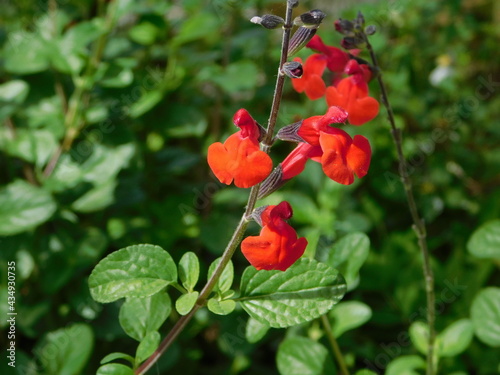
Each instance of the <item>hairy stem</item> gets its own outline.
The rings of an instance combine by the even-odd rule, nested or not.
[[[429,328],[428,341],[427,364],[426,375],[435,375],[434,357],[435,345],[435,301],[434,278],[433,271],[430,262],[430,257],[426,237],[426,228],[424,222],[419,213],[413,191],[412,183],[408,173],[407,163],[402,148],[402,135],[400,129],[396,128],[393,111],[389,101],[387,91],[379,65],[374,51],[366,35],[364,35],[368,50],[371,57],[372,63],[379,71],[377,78],[380,87],[383,104],[386,108],[391,129],[391,133],[396,147],[399,165],[399,172],[404,188],[410,213],[413,221],[413,228],[416,234],[423,261],[423,271],[425,282],[425,286],[427,301],[427,321]]]
[[[151,368],[174,341],[194,315],[197,310],[205,305],[208,298],[214,287],[233,255],[241,241],[248,226],[249,221],[249,217],[254,210],[260,188],[260,184],[252,187],[250,192],[245,211],[228,244],[216,269],[201,291],[196,303],[192,310],[186,315],[179,319],[154,353],[140,366],[135,371],[136,375],[143,374]],[[262,150],[269,153],[281,101],[284,84],[285,76],[281,74],[281,69],[287,58],[289,41],[292,25],[292,8],[287,1],[286,19],[284,27],[278,76],[275,88],[271,110],[265,137],[262,141]]]
[[[350,375],[348,370],[339,346],[333,334],[333,331],[327,316],[322,314],[321,321],[323,325],[326,334],[339,367],[341,375]]]

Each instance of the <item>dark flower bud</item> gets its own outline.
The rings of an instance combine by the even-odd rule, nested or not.
[[[317,28],[300,27],[293,35],[289,43],[288,54],[289,56],[294,54],[301,50],[312,38],[317,32]]]
[[[354,36],[355,34],[355,27],[354,23],[348,20],[343,19],[339,19],[334,22],[335,30],[346,36]]]
[[[321,11],[321,10],[316,9],[302,14],[294,19],[294,23],[295,25],[313,29],[318,28],[322,21],[326,15],[326,14]]]
[[[282,69],[282,73],[289,77],[290,78],[301,78],[303,73],[303,69],[302,64],[296,61],[293,61],[289,62],[285,62],[283,65]]]
[[[281,26],[285,23],[285,20],[281,17],[274,15],[264,15],[261,17],[255,16],[250,20],[252,23],[259,24],[265,28],[268,29],[273,29],[277,28]]]
[[[374,25],[370,25],[365,28],[365,34],[368,35],[372,35],[376,33],[376,26]]]
[[[362,38],[358,37],[344,37],[341,42],[341,46],[345,49],[349,50],[352,49],[361,49],[365,47],[366,47],[366,43]]]
[[[305,142],[304,140],[298,133],[304,121],[305,120],[301,120],[297,122],[286,126],[285,126],[279,130],[277,134],[277,138],[284,141],[295,142]]]
[[[272,193],[277,190],[287,182],[286,180],[283,180],[283,171],[280,163],[262,183],[261,183],[258,196],[258,199],[264,198]]]
[[[355,21],[357,25],[358,25],[362,28],[363,27],[365,23],[365,19],[360,10],[357,15],[357,17]]]

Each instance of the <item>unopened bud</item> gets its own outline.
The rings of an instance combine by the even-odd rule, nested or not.
[[[305,141],[298,133],[302,125],[304,120],[301,120],[297,122],[286,126],[285,126],[279,130],[277,134],[277,138],[284,141],[295,142],[299,143],[300,142],[305,142]]]
[[[300,27],[293,35],[291,39],[290,38],[288,53],[289,56],[294,54],[301,50],[312,38],[317,32],[317,28]]]
[[[372,35],[376,33],[376,26],[374,25],[370,25],[365,28],[365,34],[368,35]]]
[[[366,46],[366,42],[361,38],[357,37],[344,37],[341,42],[341,46],[345,49],[349,50],[352,49],[361,49],[365,47]]]
[[[285,20],[281,17],[274,15],[264,15],[261,17],[255,16],[250,20],[252,23],[259,24],[265,28],[268,29],[273,29],[277,28],[281,26],[285,23]]]
[[[346,36],[354,36],[355,34],[355,27],[354,23],[348,20],[343,19],[339,19],[334,22],[335,30]]]
[[[357,17],[355,21],[358,26],[363,27],[365,23],[365,19],[361,11],[358,11]]]
[[[302,14],[294,19],[294,23],[295,25],[304,27],[309,28],[318,28],[322,21],[326,15],[326,14],[321,11],[321,10],[316,9]]]
[[[289,77],[290,78],[301,78],[303,74],[303,69],[302,64],[296,61],[293,61],[289,62],[285,62],[283,65],[282,69],[282,73]]]

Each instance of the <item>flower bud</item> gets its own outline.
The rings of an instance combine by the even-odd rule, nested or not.
[[[349,50],[354,49],[361,49],[365,47],[366,43],[362,38],[358,37],[344,37],[341,42],[341,46],[344,48]]]
[[[268,29],[273,29],[277,28],[281,26],[285,23],[285,20],[281,17],[274,15],[264,15],[261,17],[255,16],[250,20],[252,23],[259,24],[265,28]]]
[[[294,19],[294,25],[300,26],[308,28],[314,28],[312,29],[318,28],[322,21],[326,15],[326,14],[321,11],[321,10],[316,9],[302,14]]]
[[[365,29],[365,34],[368,35],[372,35],[376,33],[376,26],[374,25],[368,25]]]
[[[347,36],[354,36],[355,34],[354,29],[355,31],[354,23],[348,20],[343,19],[339,19],[334,22],[335,30],[340,33]]]
[[[290,38],[288,53],[289,56],[294,54],[301,50],[312,38],[316,34],[317,30],[315,27],[314,29],[305,27],[300,27],[293,35],[291,39]]]
[[[289,62],[285,62],[283,65],[282,69],[282,73],[289,77],[290,78],[301,78],[303,74],[303,69],[302,64],[297,61],[293,61]]]

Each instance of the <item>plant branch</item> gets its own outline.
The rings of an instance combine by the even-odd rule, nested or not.
[[[249,217],[254,210],[260,188],[260,184],[252,186],[245,210],[224,252],[218,265],[202,290],[193,309],[186,315],[179,319],[154,353],[139,367],[133,372],[137,375],[143,374],[151,368],[177,337],[194,315],[196,311],[205,305],[209,296],[222,273],[234,254],[244,235],[249,223]],[[275,125],[281,101],[285,77],[281,72],[281,67],[286,61],[288,53],[288,48],[292,23],[292,7],[287,0],[286,20],[284,28],[281,51],[281,56],[278,75],[273,98],[272,106],[265,137],[263,139],[261,148],[267,153],[269,153]]]
[[[336,359],[342,375],[350,375],[348,370],[339,346],[333,334],[333,331],[327,316],[322,314],[321,321],[335,357]]]
[[[387,91],[375,53],[369,41],[367,36],[363,34],[374,67],[378,69],[377,80],[380,87],[383,104],[386,108],[391,129],[391,133],[396,147],[399,165],[399,172],[404,188],[410,213],[413,221],[413,228],[417,236],[419,246],[423,260],[423,270],[425,282],[425,287],[427,299],[427,321],[429,329],[426,375],[435,375],[434,357],[435,335],[435,301],[434,278],[433,271],[430,262],[430,257],[426,237],[426,229],[424,221],[420,216],[414,196],[412,183],[408,173],[407,163],[403,153],[402,142],[402,135],[401,130],[396,128],[393,111],[389,101]]]

